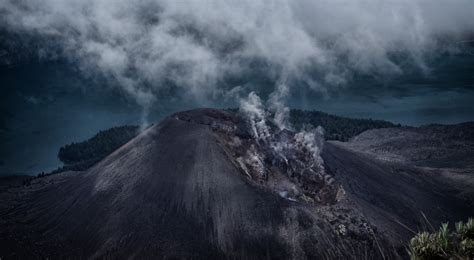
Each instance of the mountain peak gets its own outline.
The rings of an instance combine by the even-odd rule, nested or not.
[[[469,213],[469,204],[465,204],[437,177],[428,176],[426,171],[405,164],[389,163],[371,158],[348,147],[343,143],[325,142],[320,131],[313,129],[297,132],[269,127],[270,136],[253,136],[251,129],[252,122],[238,113],[213,109],[200,109],[177,113],[150,127],[85,172],[67,172],[36,179],[28,187],[16,187],[0,193],[4,205],[0,212],[2,216],[0,239],[3,255],[23,257],[116,257],[133,256],[142,258],[155,257],[198,258],[346,258],[364,253],[371,258],[404,256],[405,241],[412,235],[403,225],[416,229],[421,211],[436,222],[463,217]],[[32,245],[24,249],[19,248],[24,244]],[[437,210],[431,207],[436,202]]]

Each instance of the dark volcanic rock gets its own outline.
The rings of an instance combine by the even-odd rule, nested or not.
[[[336,259],[359,258],[396,258],[406,253],[404,246],[411,234],[406,230],[421,227],[420,211],[435,222],[459,220],[473,213],[469,203],[454,195],[456,190],[443,186],[420,169],[376,160],[334,144],[328,144],[323,153],[324,162],[313,156],[303,137],[289,131],[277,132],[267,141],[255,140],[249,132],[245,121],[235,114],[211,109],[200,109],[172,115],[159,124],[151,127],[85,172],[68,172],[36,179],[27,187],[15,187],[0,193],[0,257],[38,258],[87,258],[94,257],[177,258],[298,259],[311,258]],[[271,146],[283,140],[292,145],[276,150]]]

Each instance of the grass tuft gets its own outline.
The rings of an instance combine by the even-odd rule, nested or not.
[[[412,260],[439,259],[474,259],[474,218],[470,218],[466,223],[461,222],[455,223],[455,230],[451,231],[447,223],[442,224],[439,230],[433,233],[423,232],[417,234],[410,241],[410,256]]]

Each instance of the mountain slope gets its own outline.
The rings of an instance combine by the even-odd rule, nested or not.
[[[463,190],[446,182],[445,178],[437,172],[414,167],[397,162],[391,162],[378,160],[364,153],[351,150],[346,148],[347,144],[336,142],[326,144],[323,156],[328,169],[343,186],[349,198],[360,206],[365,215],[386,234],[399,241],[407,241],[413,232],[422,229],[431,229],[430,224],[437,226],[441,223],[448,221],[452,222],[462,220],[474,214],[474,193],[468,196],[458,196]],[[465,189],[474,189],[474,185]]]
[[[474,122],[467,122],[462,124],[452,125],[430,125],[419,127],[408,127],[377,129],[369,130],[355,137],[348,143],[351,148],[362,151],[383,160],[393,160],[421,167],[450,168],[474,168],[474,160],[472,156],[474,152]]]
[[[85,172],[67,172],[37,179],[28,187],[19,187],[0,193],[0,198],[5,202],[0,209],[0,257],[51,257],[56,258],[77,257],[236,258],[242,259],[363,258],[396,258],[406,253],[403,247],[411,234],[400,223],[414,229],[420,226],[420,209],[433,221],[460,219],[473,213],[467,202],[452,195],[450,190],[430,181],[423,171],[410,166],[392,165],[371,158],[336,143],[328,143],[323,151],[324,167],[308,169],[304,164],[307,153],[296,146],[291,148],[285,164],[261,142],[252,139],[243,120],[235,114],[211,109],[200,109],[176,114],[151,127]],[[265,174],[260,176],[253,161],[239,164],[239,159],[250,151],[263,158],[260,162]],[[293,140],[292,132],[280,132],[273,135],[280,140]],[[431,205],[437,205],[436,209],[430,210]]]

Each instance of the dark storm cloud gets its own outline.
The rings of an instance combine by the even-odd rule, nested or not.
[[[418,0],[380,1],[376,0],[350,1],[335,0],[267,1],[248,0],[240,1],[172,1],[87,0],[83,1],[53,0],[35,1],[31,0],[0,2],[0,10],[3,29],[14,33],[45,37],[56,47],[53,54],[46,47],[41,50],[41,56],[62,55],[77,63],[85,73],[99,74],[115,81],[127,93],[133,96],[141,106],[147,107],[154,101],[157,94],[163,91],[177,91],[193,98],[202,99],[229,97],[225,92],[236,87],[232,95],[243,87],[221,83],[230,78],[240,78],[252,71],[257,64],[265,65],[264,74],[275,82],[282,81],[292,89],[295,81],[305,88],[321,92],[331,91],[346,86],[354,74],[365,74],[381,78],[399,76],[409,69],[416,69],[425,73],[430,71],[430,59],[438,53],[453,50],[452,44],[468,37],[474,27],[472,16],[474,4],[471,0],[442,1],[438,0]]]

